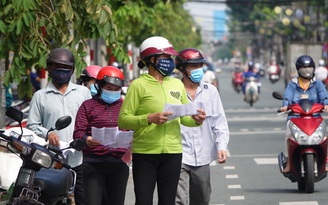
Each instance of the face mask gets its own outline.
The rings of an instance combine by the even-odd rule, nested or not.
[[[203,68],[197,68],[199,69],[192,70],[190,71],[191,75],[189,77],[191,81],[195,83],[199,83],[202,79],[204,74]]]
[[[97,89],[96,89],[94,84],[89,84],[90,88],[90,92],[92,96],[95,96],[97,93],[98,92]]]
[[[105,102],[109,104],[110,104],[120,99],[121,97],[121,91],[111,91],[103,89],[102,90],[101,99]]]
[[[303,67],[305,68],[300,68],[298,71],[298,75],[303,78],[308,79],[312,79],[314,71],[314,68],[312,67]]]
[[[174,62],[175,61],[171,58],[164,59],[158,58],[158,62],[157,66],[156,66],[160,73],[164,76],[170,75],[173,71],[175,66]]]
[[[205,73],[208,69],[208,67],[207,66],[203,66],[203,70]]]
[[[52,79],[55,82],[61,84],[67,83],[70,79],[73,72],[73,70],[69,69],[59,68],[55,68],[57,69],[52,69],[49,71],[49,75]]]

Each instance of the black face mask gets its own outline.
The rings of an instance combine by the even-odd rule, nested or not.
[[[69,82],[70,79],[73,72],[73,70],[69,69],[59,68],[55,68],[57,69],[52,69],[49,71],[49,75],[55,83],[60,84],[60,85],[65,83]]]

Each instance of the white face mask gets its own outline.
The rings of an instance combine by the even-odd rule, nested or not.
[[[303,67],[298,69],[298,74],[299,76],[304,78],[307,79],[311,79],[313,77],[314,73],[314,68],[312,67]]]

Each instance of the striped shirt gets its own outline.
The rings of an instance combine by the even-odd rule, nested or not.
[[[92,127],[101,128],[105,127],[109,128],[118,126],[118,119],[119,113],[123,100],[121,99],[111,104],[107,104],[99,98],[95,97],[91,99],[84,102],[80,107],[77,113],[75,124],[74,139],[78,139],[77,138],[86,140],[87,137],[92,135],[91,132]],[[83,151],[83,162],[93,162],[116,161],[116,160],[120,161],[121,156],[127,151],[123,148],[110,148],[103,145],[99,145],[94,148],[87,147],[86,145]]]

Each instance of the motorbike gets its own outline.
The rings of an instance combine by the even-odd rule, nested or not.
[[[73,193],[76,179],[76,174],[67,163],[67,160],[64,155],[65,150],[72,149],[81,151],[85,145],[85,142],[81,140],[75,140],[69,144],[69,146],[63,149],[58,149],[57,147],[47,146],[43,146],[35,142],[29,143],[23,136],[22,119],[23,121],[23,113],[19,110],[13,107],[9,107],[6,112],[6,115],[19,123],[21,130],[21,134],[17,134],[7,135],[3,133],[0,133],[0,138],[6,145],[7,150],[18,155],[22,160],[22,164],[18,172],[15,182],[6,192],[2,192],[0,204],[15,205],[30,205],[34,204],[41,205],[69,204],[68,196]],[[48,134],[51,131],[64,129],[70,124],[72,120],[70,116],[64,116],[56,120],[55,127],[48,130]]]
[[[277,65],[271,65],[269,68],[269,79],[272,84],[273,84],[279,80],[280,78],[280,70]]]
[[[234,90],[238,93],[240,93],[241,89],[242,91],[242,85],[243,81],[242,72],[243,74],[242,69],[240,72],[234,71],[233,74],[232,82]]]
[[[252,76],[245,79],[246,83],[245,90],[245,101],[251,105],[249,106],[253,106],[254,103],[259,100],[259,82],[257,82],[257,78],[253,76]]]
[[[318,103],[314,103],[306,99],[302,99],[299,103],[295,104],[289,105],[286,112],[281,112],[278,109],[279,114],[285,114],[294,115],[295,117],[290,118],[289,128],[291,133],[287,141],[288,153],[289,159],[287,159],[282,152],[278,156],[279,168],[281,173],[292,182],[297,182],[298,190],[307,193],[314,193],[314,186],[315,182],[318,182],[325,178],[327,174],[326,169],[326,163],[328,143],[326,133],[326,125],[320,114],[325,106]],[[273,96],[275,99],[282,100],[284,96],[279,92],[273,92]],[[290,172],[282,172],[287,165],[288,162],[290,166]]]

